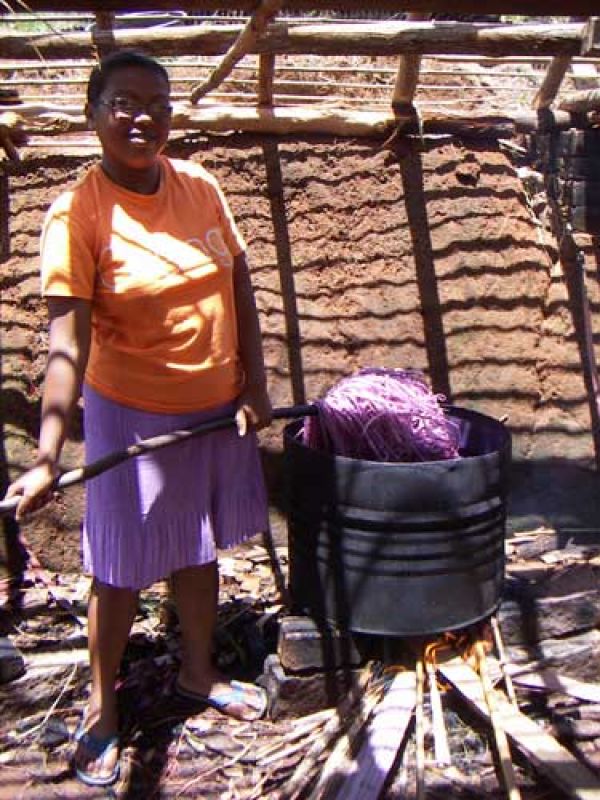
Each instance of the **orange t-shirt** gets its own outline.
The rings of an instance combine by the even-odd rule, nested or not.
[[[85,380],[100,393],[120,403],[152,412],[178,413],[200,410],[231,401],[240,391],[244,376],[238,355],[238,339],[233,288],[233,262],[246,247],[216,180],[198,164],[161,157],[161,184],[155,195],[144,195],[129,191],[113,183],[96,164],[74,189],[61,195],[49,210],[41,237],[42,289],[44,296],[67,296],[92,300],[92,342]]]

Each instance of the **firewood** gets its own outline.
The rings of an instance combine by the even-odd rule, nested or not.
[[[415,672],[406,670],[395,675],[383,698],[374,707],[365,727],[363,741],[356,755],[347,760],[347,756],[351,754],[352,741],[348,742],[351,748],[344,753],[345,747],[334,751],[326,763],[322,773],[325,779],[321,780],[310,796],[310,800],[373,800],[379,797],[384,783],[396,759],[415,709],[417,692]],[[332,775],[336,776],[333,787],[327,786]]]
[[[497,693],[496,702],[506,733],[513,743],[538,770],[549,780],[565,792],[568,797],[574,800],[600,800],[600,781],[596,775],[556,741],[554,737],[544,731],[538,724],[516,709],[508,700]],[[467,665],[461,657],[456,656],[438,664],[439,671],[457,690],[473,709],[485,719],[489,721],[489,714],[481,682],[476,672]]]
[[[495,615],[491,618],[490,622],[494,643],[498,656],[500,668],[502,673],[507,694],[511,702],[518,708],[518,702],[508,667],[507,659],[503,641],[498,621]]]
[[[424,718],[424,693],[425,675],[422,652],[417,657],[415,666],[416,676],[416,695],[415,718],[416,760],[416,800],[424,800],[425,796],[425,741]]]
[[[446,729],[444,719],[441,697],[437,681],[435,665],[427,658],[426,663],[427,674],[428,678],[433,730],[435,759],[437,766],[443,767],[451,765],[451,757]]]
[[[348,724],[348,719],[357,702],[357,698],[361,699],[373,675],[373,664],[368,664],[362,671],[355,691],[351,692],[341,704],[336,713],[326,724],[309,749],[287,783],[285,794],[286,800],[294,800],[303,788],[315,766],[333,740],[343,732]]]
[[[484,645],[482,641],[477,641],[474,646],[480,678],[497,749],[503,781],[509,800],[520,800],[521,796],[517,783],[506,733],[503,725],[503,721],[498,711],[495,692],[490,680],[487,667]]]
[[[540,689],[550,692],[556,692],[592,702],[600,702],[600,686],[570,678],[551,669],[528,670],[527,668],[519,668],[513,665],[507,669],[511,673],[513,682],[522,687],[534,689]]]

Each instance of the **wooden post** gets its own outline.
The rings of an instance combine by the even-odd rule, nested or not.
[[[274,53],[264,53],[259,56],[259,74],[258,97],[258,106],[273,106],[273,88],[275,72],[275,63],[276,57]]]
[[[398,113],[407,108],[412,106],[414,97],[418,84],[420,68],[422,57],[420,54],[400,55],[397,75],[392,98],[392,106],[394,113]],[[416,21],[429,20],[430,14],[408,13],[408,21]]]
[[[582,41],[582,46],[581,51],[583,56],[590,57],[596,57],[600,56],[600,17],[592,17],[587,22],[583,32]]]
[[[94,49],[99,60],[100,60],[117,49],[114,33],[114,12],[108,11],[97,11],[95,14],[95,22],[92,28],[92,38]]]
[[[235,66],[255,45],[258,39],[274,16],[278,13],[284,0],[263,0],[260,4],[232,46],[225,55],[221,62],[204,83],[192,89],[190,100],[194,105],[199,99],[221,84],[231,72]]]
[[[549,177],[546,181],[546,193],[549,201],[550,221],[553,233],[559,243],[559,256],[562,269],[566,282],[576,339],[582,364],[583,375],[590,411],[592,434],[594,445],[596,469],[600,471],[600,379],[594,345],[591,310],[585,282],[585,257],[574,238],[571,226],[566,224],[563,220],[560,202],[557,196],[555,183]]]
[[[9,205],[9,184],[7,172],[0,163],[0,263],[8,257],[10,250],[9,244],[10,240],[9,215],[10,206]],[[2,488],[5,490],[6,486]]]
[[[547,109],[551,106],[555,99],[564,77],[571,63],[571,56],[555,56],[549,64],[542,83],[535,96],[532,106],[537,110]]]

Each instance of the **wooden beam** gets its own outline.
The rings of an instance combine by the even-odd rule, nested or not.
[[[592,90],[575,92],[565,95],[559,102],[559,108],[566,111],[579,113],[583,112],[600,110],[600,89],[594,89]]]
[[[546,115],[524,114],[514,117],[462,115],[440,112],[420,111],[419,120],[398,118],[390,111],[365,111],[342,109],[327,109],[303,106],[282,106],[276,109],[229,105],[212,105],[193,108],[175,108],[172,126],[173,130],[187,129],[215,133],[237,131],[281,135],[321,133],[325,134],[370,137],[388,136],[396,128],[400,135],[409,133],[446,134],[472,138],[511,138],[517,131],[528,132],[569,128],[572,123],[571,115],[565,112],[550,112]],[[18,107],[24,134],[48,136],[87,131],[88,127],[80,106],[67,107],[49,104],[23,104]]]
[[[271,24],[249,53],[264,53],[334,56],[339,55],[383,55],[422,54],[502,56],[580,56],[583,27],[582,23],[486,26],[447,22],[393,22],[371,23],[294,24],[282,21]],[[140,49],[157,57],[192,55],[214,56],[226,53],[244,28],[239,25],[180,25],[162,29],[116,29],[114,35],[116,47]],[[59,36],[55,34],[34,35],[27,33],[2,33],[0,37],[0,51],[5,59],[91,58],[94,54],[90,32],[65,32]]]
[[[486,0],[485,5],[479,0],[452,0],[452,13],[457,15],[472,14],[515,14],[529,16],[564,16],[569,15],[590,16],[597,12],[597,0],[572,0],[566,13],[564,0]],[[180,9],[193,12],[199,7],[197,0],[121,0],[27,0],[27,8],[33,11],[95,11],[99,9],[118,11],[139,11]],[[369,0],[369,8],[396,13],[407,11],[417,11],[435,13],[448,13],[448,0]],[[364,12],[366,3],[362,0],[286,0],[285,11],[329,11]],[[227,11],[242,10],[250,14],[256,7],[256,0],[203,0],[201,6],[204,11]],[[23,9],[18,0],[8,0],[6,4],[0,4],[4,12],[8,3],[15,11]]]

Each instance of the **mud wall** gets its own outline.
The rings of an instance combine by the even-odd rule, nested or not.
[[[515,460],[526,467],[565,464],[587,469],[594,459],[589,407],[581,366],[581,344],[574,334],[573,310],[557,258],[556,246],[532,208],[509,155],[496,144],[466,143],[449,138],[401,144],[393,152],[382,149],[380,141],[313,139],[307,141],[233,136],[174,142],[170,155],[199,160],[219,178],[247,242],[260,314],[272,401],[277,406],[314,400],[341,377],[363,366],[410,367],[425,370],[434,388],[454,403],[507,419],[513,438]],[[13,475],[28,462],[34,451],[46,344],[45,313],[38,296],[37,257],[40,228],[47,205],[87,167],[91,158],[49,155],[28,158],[9,175],[9,251],[1,266],[2,420],[6,460]],[[49,560],[67,560],[76,548],[82,492],[73,488],[67,497],[28,525],[32,537],[42,537]],[[266,470],[274,499],[279,495],[281,424],[262,434]],[[67,469],[83,462],[79,419],[64,452]],[[598,311],[592,251],[587,249],[592,307]]]

